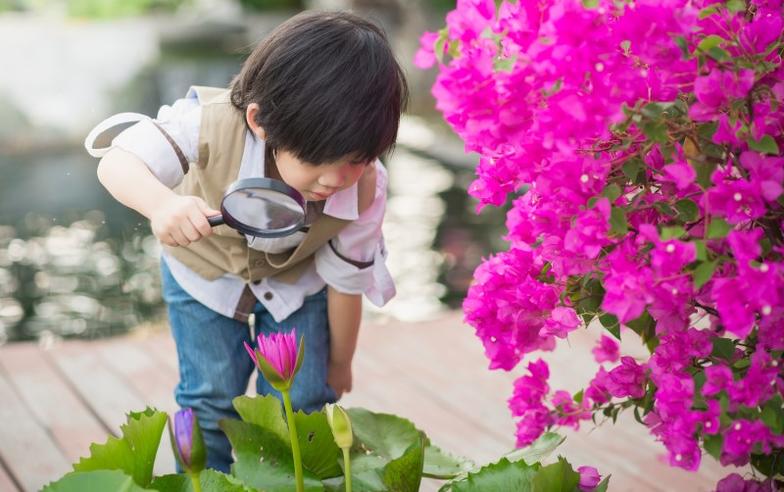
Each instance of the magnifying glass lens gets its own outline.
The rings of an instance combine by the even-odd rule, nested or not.
[[[241,188],[232,192],[224,198],[223,206],[225,210],[229,212],[235,221],[253,229],[274,233],[278,231],[285,231],[302,224],[304,216],[302,207],[295,199],[271,189],[259,188]]]

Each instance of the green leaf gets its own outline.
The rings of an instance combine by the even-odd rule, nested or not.
[[[152,478],[153,467],[164,427],[167,421],[167,413],[148,408],[142,412],[131,412],[127,417],[126,423],[121,426],[122,437],[109,437],[105,444],[97,444],[93,443],[90,447],[90,456],[82,459],[74,466],[74,471],[85,472],[96,470],[121,470],[132,477],[136,484],[144,487],[148,485]]]
[[[420,437],[420,431],[409,421],[395,415],[371,412],[362,408],[351,408],[346,410],[350,417],[355,437],[360,442],[362,447],[387,460],[396,459],[404,454],[411,445],[417,442]]]
[[[616,183],[608,184],[602,192],[602,195],[608,198],[611,203],[615,202],[616,199],[620,196],[622,192],[620,187]]]
[[[715,34],[713,35],[709,35],[702,39],[698,44],[697,49],[707,53],[713,48],[717,47],[721,44],[727,41],[723,38]]]
[[[769,135],[765,135],[759,140],[755,140],[752,138],[748,138],[748,144],[751,149],[763,153],[774,155],[779,155],[779,149],[777,144],[775,140]]]
[[[726,237],[730,231],[731,227],[724,219],[717,217],[712,217],[708,228],[707,237],[710,239],[718,239]]]
[[[596,9],[598,6],[598,0],[582,0],[582,5],[587,9]]]
[[[701,262],[697,267],[692,273],[695,289],[699,289],[712,278],[714,272],[718,263],[715,259],[714,261]]]
[[[605,292],[600,281],[586,276],[584,280],[585,287],[575,294],[575,299],[581,299],[576,302],[575,309],[578,314],[583,317],[584,322],[588,324],[601,305]]]
[[[627,322],[626,325],[641,337],[642,342],[645,343],[652,354],[658,344],[658,339],[656,335],[656,322],[650,315],[647,309],[638,317],[634,320]]]
[[[206,469],[199,473],[199,481],[201,486],[202,492],[253,492],[253,489],[247,488],[236,478],[212,469]],[[195,492],[190,478],[184,474],[169,474],[154,479],[149,487],[160,492]]]
[[[708,50],[708,55],[712,58],[718,61],[722,61],[727,59],[730,57],[729,53],[725,50],[721,48],[717,47],[713,47]]]
[[[641,129],[648,139],[660,143],[667,143],[668,139],[666,123],[660,121],[646,121],[641,125]]]
[[[638,176],[643,168],[643,163],[641,159],[635,157],[627,160],[623,165],[622,170],[626,178],[633,183],[636,184],[638,183]]]
[[[719,6],[714,4],[701,10],[699,14],[699,19],[704,19],[712,15],[713,15],[719,11]]]
[[[598,318],[603,327],[614,336],[619,340],[621,339],[620,330],[620,326],[618,318],[614,315],[609,313],[604,313]]]
[[[612,207],[611,211],[610,222],[610,234],[617,236],[625,236],[628,231],[628,225],[626,217],[624,210],[618,207]]]
[[[299,411],[295,415],[296,424],[300,446],[303,467],[311,472],[320,479],[328,478],[340,475],[342,471],[338,462],[341,452],[334,440],[326,416],[323,412],[316,412],[309,414]]]
[[[592,491],[593,492],[606,492],[608,488],[611,475],[607,475]]]
[[[668,226],[662,228],[660,235],[661,241],[667,241],[672,239],[676,239],[686,234],[685,229],[681,226]]]
[[[439,35],[435,42],[433,47],[434,51],[434,55],[439,63],[442,64],[444,63],[443,55],[445,51],[446,45],[449,41],[448,32],[448,28],[442,28],[438,33]]]
[[[430,445],[425,448],[425,460],[423,468],[423,476],[431,478],[446,479],[451,479],[461,474],[473,469],[475,465],[472,461],[465,458],[455,456],[442,450],[436,446]]]
[[[529,466],[523,461],[510,462],[507,458],[502,458],[498,462],[484,466],[479,471],[470,473],[465,478],[451,482],[442,487],[441,491],[460,492],[474,492],[503,491],[528,492],[533,490],[533,480],[537,473],[538,466]]]
[[[493,62],[494,69],[498,72],[513,72],[517,58],[515,57],[511,57],[509,58],[496,58]]]
[[[559,457],[558,462],[544,467],[537,473],[533,480],[532,492],[573,492],[577,487],[580,476],[563,457]]]
[[[703,440],[703,447],[711,456],[717,460],[719,460],[723,443],[723,438],[721,434],[714,435],[704,435]]]
[[[68,473],[55,482],[49,484],[42,489],[42,492],[104,492],[109,491],[140,492],[149,491],[154,489],[143,488],[137,485],[133,478],[118,470],[92,470],[94,471],[74,472]]]
[[[533,464],[541,461],[545,459],[559,446],[564,442],[566,438],[554,432],[546,432],[535,441],[526,447],[514,450],[502,456],[513,462],[519,461],[523,461],[528,464]]]
[[[390,491],[403,492],[418,492],[421,483],[424,461],[424,440],[420,434],[418,441],[410,446],[403,454],[402,456],[389,462],[385,467],[382,474],[382,479],[384,483]]]
[[[699,211],[697,204],[693,201],[689,199],[682,199],[675,202],[675,207],[684,222],[691,222],[695,221],[698,217]]]
[[[726,6],[729,11],[733,13],[741,12],[746,10],[746,3],[742,0],[729,0],[726,2]]]
[[[659,211],[669,216],[674,217],[678,215],[677,210],[664,201],[659,201],[654,203],[654,207]]]
[[[784,410],[782,407],[782,398],[780,395],[776,395],[766,402],[762,410],[761,419],[769,428],[772,432],[779,435],[784,432]]]
[[[219,423],[220,427],[229,438],[237,458],[232,467],[232,474],[243,482],[246,486],[271,492],[287,492],[295,490],[295,481],[293,460],[289,443],[280,439],[275,433],[255,425],[233,419],[222,419]],[[303,470],[305,490],[315,492],[324,490],[321,481],[307,469]]]
[[[784,475],[784,462],[780,453],[762,454],[751,453],[750,461],[752,468],[757,470],[766,476],[778,476],[777,479]]]
[[[696,260],[703,261],[707,260],[707,251],[706,246],[704,240],[697,240],[694,241],[696,252]]]
[[[673,39],[679,48],[680,48],[682,56],[685,59],[689,57],[690,53],[687,41],[683,36],[677,36]]]
[[[723,359],[729,361],[733,358],[735,351],[735,345],[733,340],[725,338],[719,337],[715,337],[712,341],[713,348],[712,349],[711,356]]]
[[[697,175],[696,181],[703,189],[707,189],[711,187],[711,176],[717,166],[716,162],[712,160],[708,161],[696,160],[691,160],[690,163],[695,170]],[[711,146],[704,146],[708,148]]]
[[[663,113],[663,108],[660,104],[652,102],[647,104],[641,109],[641,113],[645,116],[649,118],[655,119],[661,117]]]
[[[262,395],[251,397],[243,396],[235,397],[232,402],[234,407],[244,422],[256,425],[276,435],[284,442],[288,442],[289,438],[288,429],[283,414],[283,409],[281,401],[273,395]]]

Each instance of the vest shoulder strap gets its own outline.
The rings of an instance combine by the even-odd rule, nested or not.
[[[230,90],[225,88],[212,87],[206,86],[191,86],[189,93],[190,92],[195,92],[198,100],[201,105],[205,105],[213,103],[226,103],[230,102]]]

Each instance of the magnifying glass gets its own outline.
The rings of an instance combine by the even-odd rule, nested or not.
[[[225,224],[242,233],[262,238],[277,238],[287,236],[296,232],[306,224],[306,202],[299,192],[281,181],[268,178],[245,178],[236,181],[227,189],[221,203],[221,215],[207,217],[211,226]]]

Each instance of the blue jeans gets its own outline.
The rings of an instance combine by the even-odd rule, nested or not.
[[[232,399],[245,393],[251,375],[255,367],[244,347],[243,341],[255,346],[255,340],[251,340],[248,324],[218,314],[192,298],[173,278],[164,260],[161,265],[163,298],[167,305],[170,325],[177,349],[180,379],[175,391],[175,400],[181,408],[192,407],[197,415],[207,450],[207,466],[228,473],[232,460],[230,442],[217,424],[221,418],[240,418],[232,405]],[[327,369],[329,353],[329,331],[326,308],[326,289],[305,299],[303,306],[281,323],[276,323],[269,312],[257,301],[254,309],[257,335],[275,332],[287,332],[296,327],[299,338],[305,338],[305,357],[291,390],[292,407],[308,412],[318,411],[327,403],[336,401],[336,393],[327,383]],[[281,395],[259,374],[256,390],[259,395],[272,394],[281,399]]]

